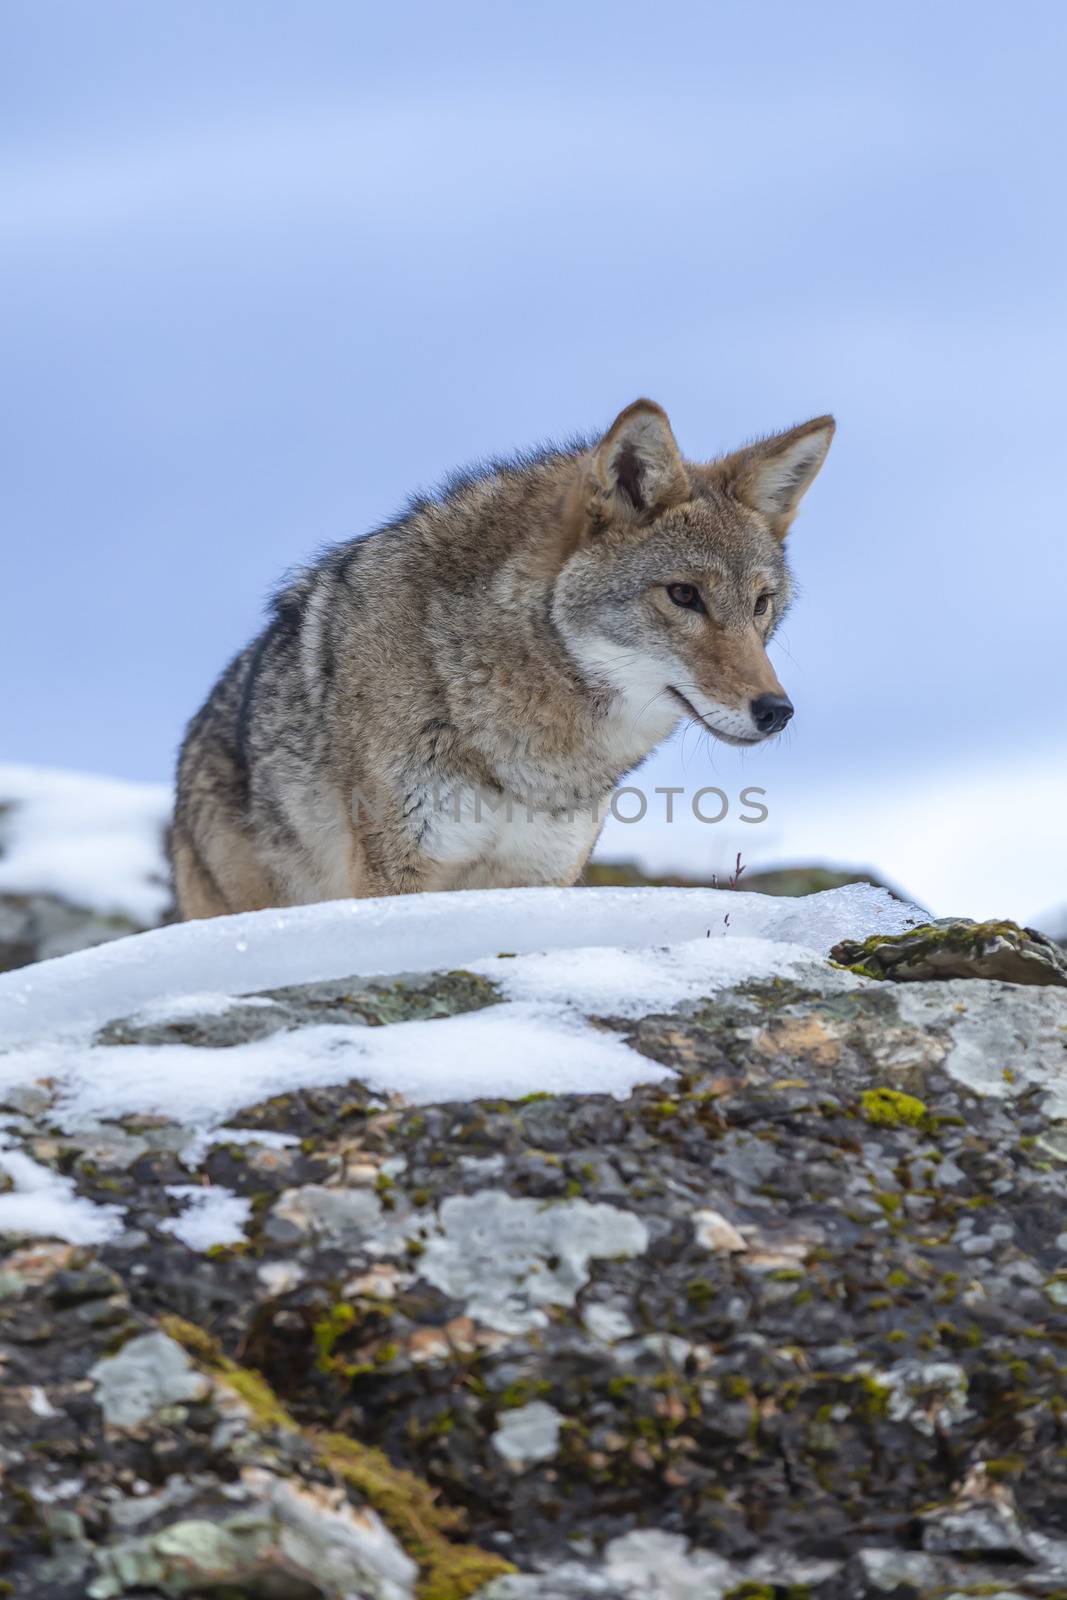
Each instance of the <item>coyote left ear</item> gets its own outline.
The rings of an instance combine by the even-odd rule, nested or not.
[[[747,447],[712,464],[712,471],[722,487],[736,499],[767,517],[773,533],[780,539],[785,538],[803,496],[823,464],[835,431],[833,416],[823,416]]]
[[[664,509],[690,498],[691,487],[666,413],[651,400],[640,399],[621,412],[593,453],[587,487],[588,495],[587,512],[592,526],[620,521],[634,523],[647,522]]]

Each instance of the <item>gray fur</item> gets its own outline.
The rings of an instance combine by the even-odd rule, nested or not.
[[[186,917],[343,897],[434,889],[576,881],[596,839],[595,809],[686,713],[732,743],[756,741],[748,704],[759,694],[781,691],[763,648],[788,603],[789,581],[782,547],[786,529],[829,444],[833,423],[826,417],[710,464],[682,463],[665,414],[640,400],[593,447],[551,451],[456,481],[440,500],[421,500],[396,524],[330,552],[282,591],[265,631],[229,665],[187,731],[180,759],[172,852],[180,909]],[[681,609],[667,597],[666,584],[697,585],[707,612]],[[776,595],[769,616],[754,617],[754,601],[767,591]],[[474,794],[485,797],[480,816],[472,816]]]

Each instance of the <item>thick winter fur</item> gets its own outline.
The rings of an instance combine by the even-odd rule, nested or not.
[[[397,523],[331,551],[278,595],[269,625],[229,666],[188,728],[180,759],[172,854],[180,911],[187,918],[344,897],[475,887],[574,883],[600,830],[597,813],[619,781],[687,716],[731,744],[759,741],[752,702],[783,693],[764,648],[790,601],[783,541],[802,495],[823,463],[835,425],[825,416],[710,463],[683,462],[664,411],[640,399],[597,442],[519,459],[455,481],[439,498],[419,500]]]

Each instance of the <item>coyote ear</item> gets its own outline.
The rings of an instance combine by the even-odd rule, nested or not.
[[[690,497],[691,487],[666,413],[651,400],[639,399],[619,414],[593,453],[587,487],[587,511],[590,527],[617,521],[646,522],[671,505],[680,503]]]
[[[804,494],[817,474],[828,452],[835,428],[834,418],[823,416],[747,447],[712,464],[712,470],[720,485],[735,498],[767,517],[776,536],[784,540]]]

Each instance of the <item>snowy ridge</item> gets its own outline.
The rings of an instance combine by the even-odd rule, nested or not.
[[[241,1110],[273,1095],[358,1080],[375,1092],[425,1104],[493,1097],[516,1099],[535,1091],[626,1096],[639,1084],[670,1078],[672,1070],[644,1057],[590,1017],[627,1017],[694,1001],[747,979],[807,974],[846,988],[864,980],[827,970],[824,954],[838,938],[906,928],[922,915],[870,886],[854,885],[797,901],[713,890],[547,889],[473,892],[332,903],[171,926],[0,975],[0,1093],[47,1081],[56,1096],[53,1115],[68,1130],[143,1113],[164,1117],[189,1130],[183,1161],[193,1172],[212,1138]],[[230,1045],[92,1044],[97,1027],[118,1017],[182,1018],[274,1004],[253,991],[333,979],[449,969],[468,967],[495,983],[503,1001],[469,1013],[371,1028],[339,1023],[309,1025]],[[97,1241],[122,1232],[122,1209],[96,1205],[74,1194],[72,1184],[8,1148],[0,1131],[0,1167],[14,1187],[0,1198],[0,1233],[37,1225],[73,1242]],[[226,1191],[193,1186],[173,1190],[188,1206],[168,1231],[196,1250],[240,1237],[248,1208]]]
[[[336,902],[172,925],[0,976],[0,1047],[69,1029],[97,1026],[151,1003],[205,993],[240,995],[289,984],[463,966],[504,952],[519,954],[587,949],[638,949],[708,939],[710,979],[716,960],[732,961],[728,948],[737,936],[797,945],[821,957],[840,939],[902,930],[923,920],[922,912],[862,883],[797,900],[706,889],[528,889],[472,891]]]

